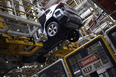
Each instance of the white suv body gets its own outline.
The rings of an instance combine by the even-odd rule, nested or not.
[[[68,40],[73,42],[78,40],[79,36],[79,32],[75,29],[78,29],[83,26],[81,18],[77,13],[76,10],[69,6],[63,3],[58,3],[60,4],[56,4],[52,6],[48,9],[46,10],[44,14],[42,14],[39,18],[39,22],[40,22],[42,26],[42,30],[44,34],[45,34],[49,37],[57,37],[57,35],[58,35],[63,31],[65,30],[66,35],[66,39],[68,39]],[[70,34],[69,35],[67,33],[70,33],[69,30],[70,32],[71,30],[72,34]],[[74,34],[73,36],[68,36],[70,35]],[[74,40],[73,40],[76,36],[77,38]],[[76,33],[75,35],[74,33],[76,32]],[[72,40],[70,39],[73,38]]]

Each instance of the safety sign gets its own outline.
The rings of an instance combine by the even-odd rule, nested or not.
[[[97,52],[95,53],[94,53],[90,55],[79,61],[79,64],[81,69],[84,76],[88,75],[93,72],[103,67],[103,63],[99,56]]]

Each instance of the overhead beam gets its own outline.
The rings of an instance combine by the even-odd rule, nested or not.
[[[6,14],[1,12],[0,13],[0,17],[6,18],[12,20],[20,22],[25,23],[36,26],[40,28],[41,28],[41,24],[33,21],[22,18],[17,16],[17,21],[15,15]]]

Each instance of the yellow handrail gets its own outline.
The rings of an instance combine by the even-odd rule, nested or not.
[[[34,5],[33,4],[28,2],[24,0],[22,0],[30,4],[32,5],[29,7],[25,6],[15,2],[13,3],[19,5],[25,8],[26,8],[28,9],[24,12],[22,13],[25,13],[20,15],[22,15],[26,14],[27,11],[30,10],[36,11],[35,10],[30,8]],[[10,1],[11,3],[11,0],[7,0]],[[10,6],[9,8],[11,8]],[[21,10],[20,12],[22,12]],[[12,7],[12,9],[13,9],[13,8]],[[17,10],[16,9],[16,11],[17,11]],[[19,10],[18,9],[18,11],[19,11]]]
[[[15,13],[22,15],[24,15],[25,14],[36,17],[38,16],[36,16],[31,14],[31,15],[30,14],[16,9],[16,11],[19,11]],[[4,7],[8,7],[6,8],[0,7],[2,9],[13,12],[15,11],[7,9],[8,8],[13,9],[13,8],[3,5]],[[20,13],[18,12],[23,12],[21,13]],[[1,5],[1,4],[0,3],[0,5]],[[34,11],[35,13],[35,10]],[[25,13],[23,14],[22,13],[23,13]]]
[[[31,10],[29,9],[33,6],[31,4],[29,7],[25,12],[27,12],[29,10]]]
[[[71,2],[67,5],[69,5],[75,0],[71,0],[73,1],[69,1]]]
[[[36,11],[33,11],[27,18],[28,20],[31,15],[32,17],[32,14]]]

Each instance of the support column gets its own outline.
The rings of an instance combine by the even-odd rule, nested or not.
[[[7,1],[7,5],[8,7],[12,7],[10,1]],[[7,12],[11,15],[13,15],[13,12],[10,12],[13,10],[9,8],[8,9],[8,10],[12,10]]]
[[[24,7],[19,5],[19,10],[25,12],[25,11]],[[27,19],[26,14],[23,13],[21,13],[25,15],[21,15],[20,14],[21,18],[25,18],[26,20],[26,17]],[[23,5],[23,1],[21,0],[19,0],[19,4]]]

